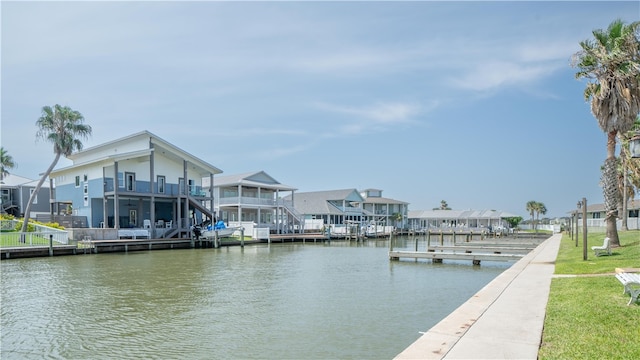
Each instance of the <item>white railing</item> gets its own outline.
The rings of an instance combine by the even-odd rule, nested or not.
[[[68,232],[63,230],[53,228],[41,225],[34,224],[35,228],[35,232],[43,235],[46,235],[47,239],[51,236],[53,237],[53,241],[60,244],[68,244]]]
[[[3,230],[13,230],[17,226],[18,222],[17,220],[0,220],[0,229]]]
[[[275,200],[271,199],[267,199],[251,197],[226,197],[218,199],[218,205],[256,205],[275,206]]]
[[[67,245],[69,243],[68,232],[63,230],[53,228],[37,224],[30,224],[35,227],[35,231],[22,233],[20,232],[7,232],[2,234],[5,238],[4,242],[9,246],[43,246],[43,241],[47,241],[51,238],[54,243]],[[4,230],[16,229],[15,228],[20,221],[14,220],[2,220],[0,226]]]
[[[538,230],[545,231],[553,231],[554,229],[554,225],[546,224],[537,224],[535,228]],[[518,228],[522,230],[534,230],[533,226],[530,224],[520,224],[519,223]]]
[[[606,219],[587,219],[587,228],[592,229],[597,229],[601,228],[601,232],[606,230]],[[627,219],[627,226],[629,230],[636,230],[640,229],[640,218],[636,217],[631,217]],[[622,220],[618,219],[616,223],[618,231],[622,228]],[[583,220],[578,218],[578,226],[581,227],[583,226]]]

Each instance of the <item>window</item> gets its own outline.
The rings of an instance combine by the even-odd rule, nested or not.
[[[80,187],[80,176],[75,176],[75,186],[76,188]]]
[[[83,186],[83,192],[85,196],[85,198],[88,193],[88,185],[86,182]]]
[[[637,210],[629,210],[629,217],[633,217],[637,218],[639,214],[639,210],[635,209]]]
[[[83,179],[84,182],[86,183],[88,180],[88,175],[86,174],[84,174]]]
[[[119,188],[123,188],[125,187],[124,182],[124,174],[122,173],[118,173],[118,186]]]
[[[36,196],[34,196],[32,204],[37,204],[37,199],[38,201],[37,193]],[[32,196],[35,190],[36,189],[30,189],[30,196]]]
[[[165,189],[166,177],[164,176],[159,175],[158,177],[157,175],[157,183],[158,193],[165,193]]]
[[[126,184],[126,190],[129,191],[135,191],[135,173],[126,172],[125,174]]]
[[[83,203],[86,208],[89,205],[88,196],[85,195],[83,198]]]

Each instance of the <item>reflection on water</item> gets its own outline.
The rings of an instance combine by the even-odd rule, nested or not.
[[[295,243],[202,249],[150,251],[2,261],[1,359],[49,358],[60,359],[100,358],[279,359],[388,359],[398,354],[428,329],[465,301],[511,264],[507,263],[484,264],[480,267],[464,263],[432,264],[428,261],[388,261],[388,241],[370,241],[358,244],[335,240],[332,244]]]

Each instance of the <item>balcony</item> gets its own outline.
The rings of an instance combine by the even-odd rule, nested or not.
[[[252,197],[226,197],[217,199],[220,206],[228,205],[243,206],[275,206],[277,202],[273,199],[267,199]]]

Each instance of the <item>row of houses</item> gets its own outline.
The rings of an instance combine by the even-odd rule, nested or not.
[[[342,224],[346,221],[374,221],[401,227],[406,223],[408,203],[382,197],[382,190],[368,189],[361,192],[354,189],[301,193],[294,187],[281,183],[264,171],[224,176],[220,169],[147,131],[137,133],[68,155],[73,165],[54,169],[50,174],[49,181],[36,197],[31,216],[43,221],[56,221],[68,227],[118,229],[147,228],[164,237],[189,237],[192,225],[222,220],[229,224],[248,223],[280,233],[299,231],[328,224]],[[12,174],[2,179],[2,211],[21,216],[36,182]]]
[[[407,202],[383,197],[380,189],[348,189],[299,193],[295,187],[282,184],[263,170],[233,175],[222,175],[222,170],[147,131],[143,131],[69,155],[72,165],[55,169],[51,172],[49,183],[42,188],[34,203],[32,217],[57,221],[68,227],[106,228],[111,229],[146,228],[165,237],[189,237],[192,225],[210,221],[223,220],[229,224],[240,223],[252,223],[256,227],[269,228],[271,232],[282,233],[318,229],[325,225],[337,225],[349,222],[374,223],[408,229],[419,229],[431,227],[473,227],[506,226],[502,219],[516,215],[490,210],[455,211],[451,210],[409,211]],[[2,210],[19,216],[35,186],[35,181],[9,174],[2,183]]]

